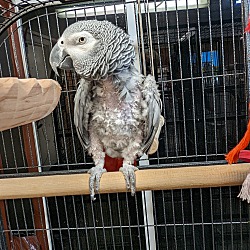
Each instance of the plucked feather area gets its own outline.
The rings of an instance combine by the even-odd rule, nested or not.
[[[93,89],[94,96],[93,101],[93,109],[95,112],[92,117],[90,124],[101,139],[101,143],[104,145],[105,151],[109,156],[114,157],[130,158],[131,162],[134,158],[134,152],[138,155],[142,155],[141,149],[141,145],[145,123],[144,123],[145,117],[142,116],[141,109],[141,104],[143,101],[140,89],[143,78],[139,78],[135,75],[126,74],[127,76],[127,81],[131,81],[133,85],[129,91],[128,89],[124,97],[122,91],[120,91],[120,95],[117,94],[119,90],[115,86],[113,81],[120,81],[122,80],[118,77],[112,80],[108,78],[106,81],[101,84],[96,85]],[[130,150],[124,150],[129,146]],[[132,157],[130,156],[132,152]]]
[[[136,157],[147,151],[151,145],[158,126],[161,106],[160,98],[154,78],[151,75],[146,78],[134,69],[129,69],[122,72],[118,75],[108,77],[105,81],[86,82],[83,78],[81,81],[75,97],[75,124],[84,148],[88,149],[90,154],[94,154],[103,147],[108,155],[114,158],[119,157],[127,159],[131,162]],[[85,90],[92,89],[89,91]]]

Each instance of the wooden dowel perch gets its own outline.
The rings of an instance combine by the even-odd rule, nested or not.
[[[198,188],[241,185],[247,175],[250,171],[250,164],[235,164],[233,165],[222,165],[194,167],[140,170],[136,172],[137,183],[136,184],[137,191],[148,190],[166,190],[175,189]],[[14,178],[0,179],[0,199],[28,198],[57,196],[89,194],[89,174],[72,174],[70,175],[58,175],[50,176],[30,177]],[[126,192],[125,181],[121,172],[109,172],[103,174],[100,187],[100,193]]]
[[[55,81],[50,79],[44,79],[38,80],[33,78],[25,79],[20,79],[13,77],[7,78],[0,78],[0,121],[0,131],[6,130],[14,127],[27,124],[41,119],[47,116],[53,111],[57,104],[59,100],[61,92],[61,88],[59,84]]]

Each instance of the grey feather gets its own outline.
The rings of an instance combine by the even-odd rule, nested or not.
[[[160,118],[162,105],[158,89],[154,78],[150,75],[148,75],[143,84],[144,87],[142,91],[147,104],[148,109],[148,113],[146,121],[146,126],[145,137],[143,141],[143,152],[147,153],[149,149],[152,144],[160,122]]]
[[[74,106],[74,125],[75,123],[77,133],[82,146],[85,150],[89,147],[90,142],[89,141],[88,129],[89,123],[89,117],[90,111],[92,107],[92,103],[90,98],[90,94],[92,83],[87,81],[83,79],[81,79],[77,90],[76,93],[74,100],[75,105]]]

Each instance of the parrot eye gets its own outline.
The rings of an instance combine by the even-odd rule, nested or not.
[[[79,43],[85,43],[86,40],[85,37],[80,37],[79,39]]]
[[[61,44],[64,44],[63,40],[62,42],[61,40]]]

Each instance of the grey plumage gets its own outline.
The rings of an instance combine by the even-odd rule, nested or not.
[[[93,20],[89,21],[81,21],[73,24],[67,28],[52,50],[50,57],[50,62],[53,68],[57,73],[57,68],[68,69],[74,68],[81,78],[75,97],[74,120],[79,139],[83,147],[92,155],[95,165],[90,171],[90,192],[93,199],[94,191],[98,191],[100,178],[104,170],[104,152],[112,157],[119,157],[124,158],[123,165],[120,170],[122,171],[126,179],[127,187],[131,189],[132,195],[135,191],[135,177],[134,172],[137,168],[132,165],[136,157],[148,152],[153,141],[160,124],[161,102],[160,97],[154,77],[150,75],[146,77],[139,73],[134,65],[135,53],[134,48],[130,42],[129,37],[123,30],[106,21],[100,21]]]

